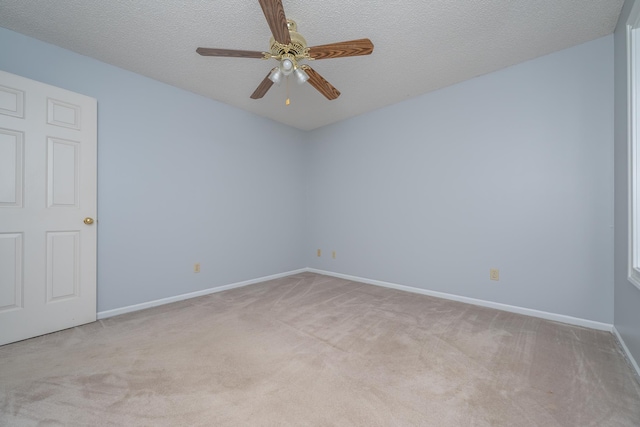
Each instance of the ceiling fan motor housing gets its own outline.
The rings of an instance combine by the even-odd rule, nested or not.
[[[292,20],[287,20],[287,26],[289,30],[291,43],[286,45],[277,42],[272,36],[270,40],[270,47],[272,58],[279,59],[283,57],[292,56],[297,60],[304,59],[310,59],[307,46],[307,43],[303,36],[297,32],[297,24]]]

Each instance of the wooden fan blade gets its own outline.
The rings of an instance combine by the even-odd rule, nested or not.
[[[287,21],[281,0],[259,0],[259,2],[271,31],[275,40],[280,43],[286,45],[291,43],[290,35],[287,24]]]
[[[353,40],[330,44],[311,47],[309,49],[309,53],[310,57],[317,60],[322,59],[345,57],[365,55],[368,55],[372,53],[374,47],[372,42],[368,38]]]
[[[308,82],[323,95],[330,100],[334,100],[340,96],[340,91],[339,91],[319,74],[317,72],[307,65],[303,65],[301,68],[308,74],[309,78]]]
[[[252,99],[259,99],[263,97],[271,87],[273,83],[269,78],[271,72],[269,72],[250,97]]]
[[[197,53],[203,56],[231,57],[246,58],[261,58],[265,57],[265,53],[257,51],[235,50],[231,49],[227,49],[209,48],[200,47],[196,49]]]

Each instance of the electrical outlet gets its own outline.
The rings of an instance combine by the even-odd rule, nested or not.
[[[332,251],[332,258],[335,259],[336,259],[336,251]]]
[[[490,268],[490,280],[499,281],[499,269],[492,268],[491,270]]]
[[[321,249],[317,249],[317,257],[321,257]]]
[[[200,271],[200,263],[195,263],[194,266],[194,273],[199,273]]]

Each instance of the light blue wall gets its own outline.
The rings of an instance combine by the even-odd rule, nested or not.
[[[613,36],[609,36],[308,133],[303,132],[0,28],[0,69],[92,96],[99,100],[99,311],[107,310],[287,271],[307,266],[603,322],[613,323]],[[488,281],[488,269],[500,268],[500,282]],[[193,262],[202,262],[202,274],[191,273]],[[324,257],[315,257],[316,248],[324,249]]]
[[[628,274],[628,187],[627,112],[627,65],[626,22],[635,0],[626,0],[615,34],[615,163],[615,222],[616,226],[615,245],[615,326],[636,361],[640,363],[640,291],[627,280]]]
[[[609,323],[613,322],[613,41],[612,35],[431,93],[334,125],[318,129],[311,134],[308,200],[309,233],[306,252],[309,267]],[[489,281],[489,268],[500,268],[500,282]],[[323,257],[316,257],[316,248],[323,248]],[[335,261],[329,254],[336,250]]]
[[[297,269],[303,267],[304,195],[303,175],[305,146],[300,144],[301,132],[285,126],[16,33],[0,28],[0,69],[90,96],[98,99],[98,143],[99,147],[98,176],[98,310],[102,311]],[[192,270],[194,262],[201,262],[202,273],[194,274]]]

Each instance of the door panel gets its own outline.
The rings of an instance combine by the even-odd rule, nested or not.
[[[4,284],[0,288],[0,312],[22,308],[22,299],[23,289],[22,272],[23,268],[22,259],[22,233],[0,233],[0,283]]]
[[[22,185],[23,169],[23,133],[0,128],[0,207],[22,207],[22,199],[23,189]]]
[[[70,298],[79,298],[79,292],[78,286],[79,280],[79,255],[78,250],[79,234],[76,230],[71,232],[47,232],[47,267],[46,271],[47,283],[47,303],[54,302]]]
[[[78,171],[79,167],[78,163],[79,159],[78,151],[80,143],[73,141],[68,141],[52,138],[48,139],[47,191],[48,207],[78,207],[78,181],[79,175]]]
[[[22,118],[24,117],[24,92],[16,89],[0,85],[0,114]]]
[[[0,71],[0,345],[94,321],[96,317],[96,224],[84,225],[84,217],[96,217],[97,157],[97,104],[95,99]]]

